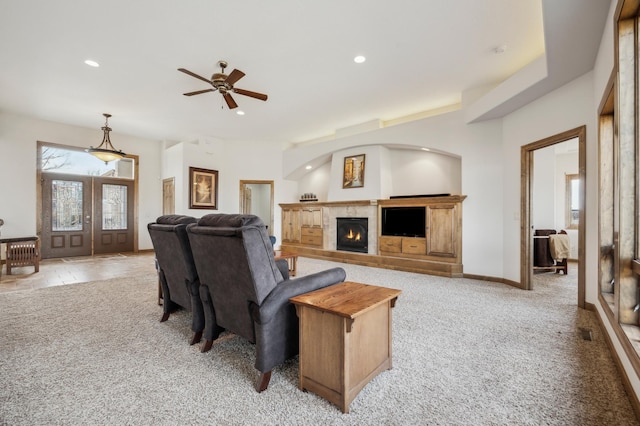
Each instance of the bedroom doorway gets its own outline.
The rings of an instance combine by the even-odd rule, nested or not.
[[[569,211],[565,218],[569,218],[569,222],[565,224],[565,219],[559,219],[554,222],[561,224],[551,228],[566,229],[575,228],[577,232],[577,258],[578,262],[577,273],[578,290],[577,295],[577,305],[585,309],[585,267],[584,263],[585,247],[585,219],[586,147],[586,125],[522,146],[521,151],[521,278],[522,289],[533,290],[534,256],[534,233],[537,226],[535,217],[536,201],[534,194],[534,181],[536,173],[540,174],[540,167],[536,167],[535,160],[537,151],[573,140],[577,140],[578,162],[577,184],[573,176],[566,188],[574,188],[573,192],[577,191],[577,194],[568,194],[564,197],[572,195],[577,202],[577,212],[575,201],[572,205],[571,199],[567,200]]]

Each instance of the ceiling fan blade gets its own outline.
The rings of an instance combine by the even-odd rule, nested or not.
[[[232,85],[246,75],[241,71],[236,69],[235,69],[226,77],[225,82],[231,85]]]
[[[238,106],[232,97],[230,93],[226,92],[223,96],[229,108],[229,109],[233,109],[238,107]]]
[[[235,88],[232,90],[236,93],[254,98],[265,101],[269,98],[266,94],[263,94],[256,92],[251,91]]]
[[[204,89],[206,90],[202,90],[185,93],[183,95],[187,96],[191,96],[200,94],[204,93],[211,92],[215,91],[217,89]]]
[[[180,71],[191,76],[211,84],[211,80],[207,79],[188,70],[183,68],[179,68],[178,71]]]

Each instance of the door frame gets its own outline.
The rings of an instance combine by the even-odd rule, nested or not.
[[[578,153],[580,188],[578,239],[578,298],[577,303],[579,307],[584,309],[586,305],[585,294],[585,244],[586,216],[585,212],[586,192],[586,125],[569,130],[526,145],[521,147],[521,248],[520,252],[521,280],[522,289],[532,290],[533,268],[533,242],[531,228],[531,216],[534,151],[576,138],[578,139]]]
[[[269,232],[272,233],[274,232],[274,180],[239,180],[239,210],[242,214],[245,210],[245,200],[244,193],[247,185],[252,184],[264,184],[270,186],[270,223],[265,225],[269,226]]]
[[[41,180],[42,176],[41,163],[42,159],[41,156],[42,148],[47,146],[57,148],[76,151],[85,151],[85,148],[74,146],[48,142],[38,140],[36,147],[37,152],[36,175],[36,235],[41,237],[42,233],[42,216],[43,210]],[[126,158],[132,159],[134,163],[134,168],[133,172],[134,176],[134,195],[133,218],[133,252],[138,254],[139,250],[138,221],[139,223],[139,155],[126,154]],[[92,255],[94,254],[93,233],[93,226],[92,233],[91,249]]]

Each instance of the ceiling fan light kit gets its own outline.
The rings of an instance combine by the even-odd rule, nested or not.
[[[93,155],[102,161],[106,164],[111,161],[122,159],[127,155],[123,151],[115,149],[111,143],[109,133],[112,129],[108,125],[108,120],[111,114],[105,113],[103,115],[105,118],[105,125],[101,128],[104,133],[103,139],[100,145],[96,149],[92,146],[84,151]]]
[[[221,68],[221,72],[216,72],[208,79],[192,72],[184,68],[180,68],[177,70],[210,84],[213,88],[184,93],[185,96],[192,96],[215,91],[219,91],[222,95],[229,109],[236,109],[238,106],[230,93],[234,93],[265,101],[267,100],[268,96],[264,94],[234,87],[234,84],[246,74],[236,68],[228,75],[223,72],[228,65],[227,61],[220,61],[216,64]]]

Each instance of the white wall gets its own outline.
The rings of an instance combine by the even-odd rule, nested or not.
[[[362,147],[352,148],[335,152],[332,157],[331,166],[331,172],[328,193],[328,201],[368,200],[382,198],[381,171],[382,158],[386,155],[386,148],[379,146],[360,146]],[[364,181],[363,187],[347,188],[343,188],[344,157],[355,156],[365,154]]]
[[[403,194],[391,194],[401,188],[410,187],[420,193],[429,192],[437,188],[437,192],[460,193],[468,197],[463,203],[463,263],[465,273],[497,277],[501,277],[503,273],[503,216],[501,188],[503,184],[502,143],[502,129],[500,120],[496,120],[467,125],[462,110],[401,124],[317,144],[297,146],[283,151],[283,169],[285,176],[298,176],[304,166],[315,159],[333,156],[329,196],[328,201],[374,199]],[[453,185],[448,191],[439,186],[414,186],[416,179],[412,174],[390,169],[401,161],[392,164],[391,155],[383,155],[385,149],[393,151],[406,145],[449,153],[460,158],[460,181],[452,179]],[[380,178],[375,177],[381,196],[352,189],[342,189],[341,175],[343,157],[366,152],[377,145],[380,154],[374,164],[379,165]],[[371,171],[368,154],[366,168]],[[370,182],[368,174],[365,179],[365,187]],[[388,183],[393,181],[393,186],[386,190]],[[453,174],[457,174],[457,168],[453,168]],[[289,202],[297,201],[292,198]]]
[[[298,181],[299,195],[300,196],[305,193],[314,193],[320,201],[327,201],[330,185],[331,169],[332,163],[328,162],[315,169],[311,172],[306,174]],[[295,200],[290,200],[291,202]]]
[[[555,163],[555,148],[551,146],[534,151],[534,158],[532,188],[532,207],[531,218],[533,229],[557,229],[555,221],[555,213],[556,187],[555,180],[556,176]]]
[[[409,195],[444,194],[461,195],[462,184],[461,179],[461,160],[457,157],[418,150],[389,150],[390,156],[389,173],[392,177],[390,181],[392,186],[391,195]]]
[[[97,121],[95,129],[82,128],[33,118],[15,114],[0,112],[0,217],[6,221],[1,230],[3,237],[36,235],[37,194],[36,193],[37,141],[82,147],[97,146],[102,139],[101,121]],[[117,133],[117,122],[112,122],[111,140],[115,147],[129,154],[138,155],[141,159],[139,169],[139,184],[138,239],[140,250],[153,248],[145,225],[157,218],[161,209],[160,148],[159,142]]]
[[[163,156],[162,178],[176,177],[176,213],[198,217],[213,213],[240,213],[240,180],[274,180],[274,224],[273,235],[279,236],[281,232],[281,212],[277,203],[297,197],[297,184],[282,178],[279,173],[282,166],[282,147],[278,144],[263,142],[236,141],[229,143],[224,141],[203,139],[174,145],[166,149]],[[218,171],[218,210],[189,209],[189,194],[188,183],[189,167],[196,167]]]
[[[520,159],[522,146],[586,124],[587,154],[597,146],[596,117],[594,112],[593,73],[590,72],[503,118],[503,153],[502,162],[505,167],[505,177],[503,186],[504,206],[504,216],[515,216],[520,209],[521,196],[520,189]],[[504,277],[519,282],[520,266],[520,221],[505,221],[504,234]],[[597,196],[597,167],[587,165],[587,198]],[[586,214],[587,244],[597,228],[597,206],[591,206],[592,211],[587,210]],[[597,271],[587,274],[586,300],[591,303],[595,303],[597,285],[596,281]],[[587,252],[586,265],[598,262],[595,250]],[[592,242],[597,248],[597,234]]]

